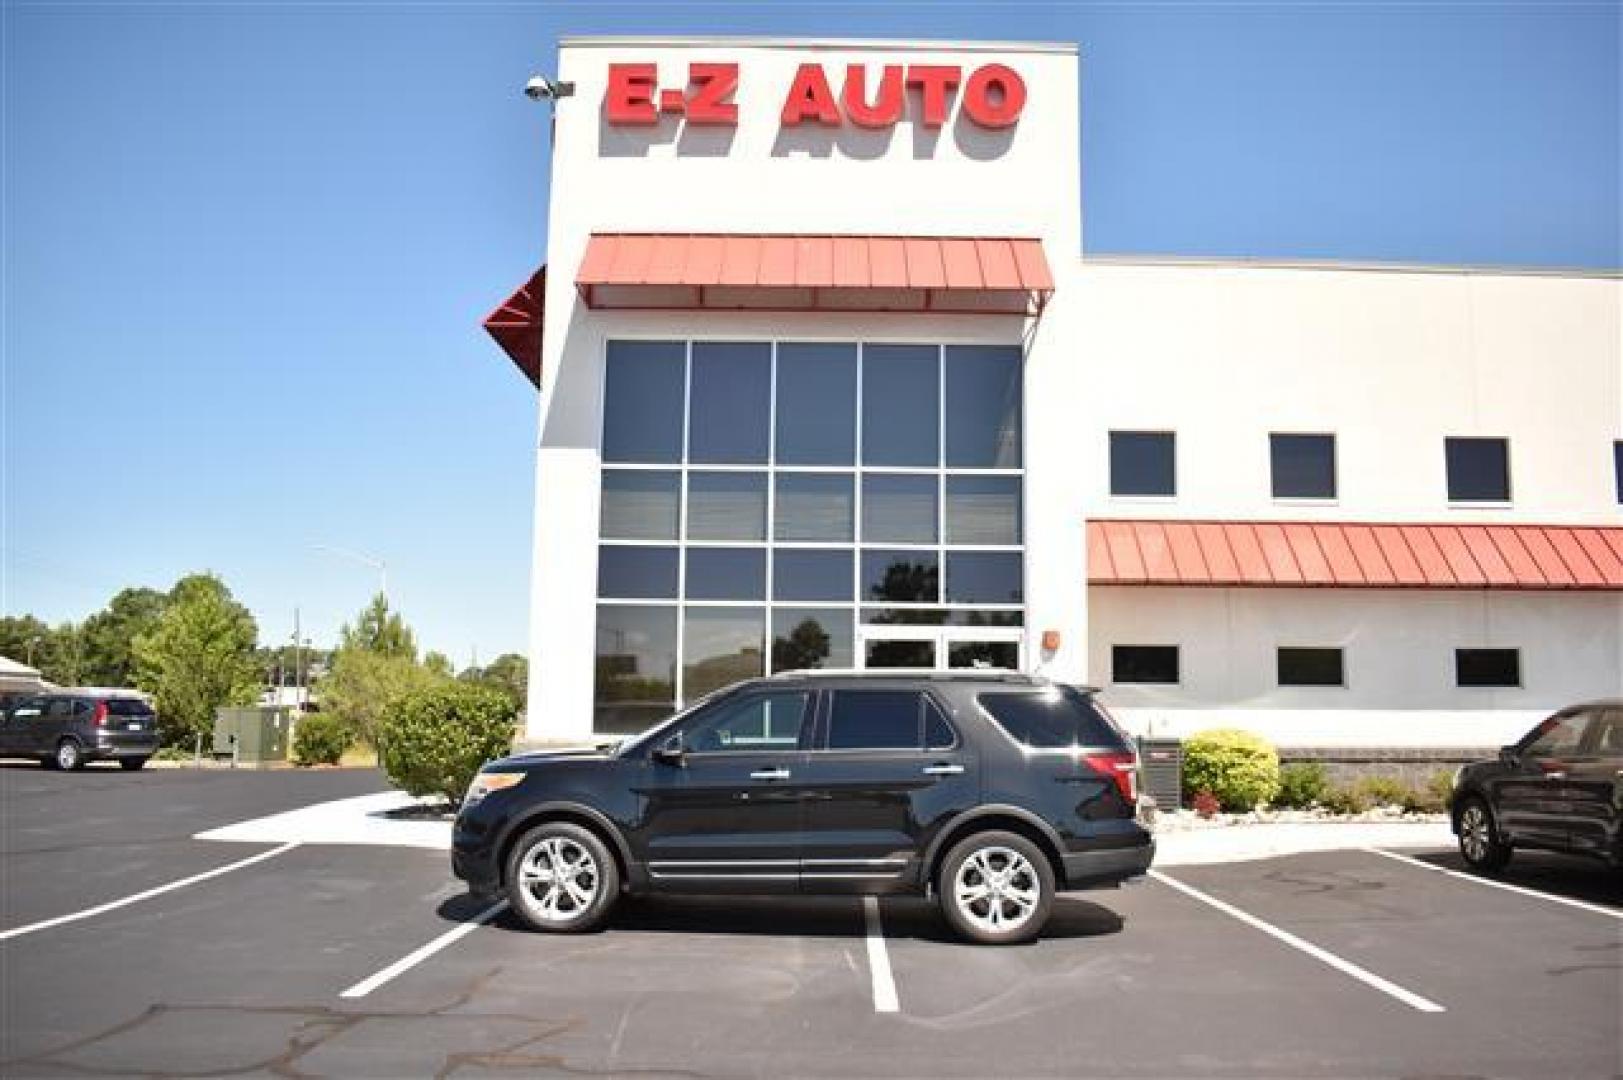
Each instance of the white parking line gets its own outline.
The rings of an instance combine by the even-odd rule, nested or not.
[[[866,896],[864,900],[868,960],[870,969],[874,1010],[880,1013],[894,1013],[899,1011],[899,1002],[882,930],[878,900],[873,896]]]
[[[69,914],[0,932],[1,941],[89,918],[228,873],[275,857],[299,846],[297,842],[288,842],[273,849],[196,875],[181,879],[110,902]]]
[[[1148,875],[1242,922],[1255,928],[1345,974],[1422,1012],[1439,1013],[1447,1011],[1443,1006],[1399,986],[1359,966],[1263,920],[1156,870],[1151,869]]]
[[[343,998],[361,998],[469,934],[507,909],[508,901],[504,899],[493,904],[468,921],[459,925],[391,964],[378,972],[342,991],[339,996]]]
[[[1432,864],[1423,860],[1377,848],[1365,848],[1364,851],[1440,873],[1462,880],[1511,892],[1623,920],[1623,911],[1471,874]]]

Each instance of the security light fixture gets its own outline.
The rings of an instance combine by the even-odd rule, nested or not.
[[[553,101],[573,95],[575,87],[573,82],[551,80],[544,76],[534,75],[527,82],[524,88],[524,94],[532,100],[539,101],[545,100]]]

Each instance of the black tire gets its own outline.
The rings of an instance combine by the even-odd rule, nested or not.
[[[990,831],[971,835],[955,844],[942,861],[936,883],[939,902],[945,918],[959,936],[974,943],[996,945],[1017,944],[1035,939],[1048,920],[1056,889],[1053,869],[1046,854],[1035,843],[1018,833]],[[968,893],[990,886],[990,893],[967,899]],[[1022,896],[1033,898],[1029,908],[1023,905]],[[995,875],[1013,874],[1005,879]]]
[[[549,822],[537,826],[524,833],[510,851],[505,870],[506,892],[512,910],[532,929],[556,933],[582,933],[601,927],[620,895],[620,873],[609,846],[593,831],[568,822]],[[556,890],[549,882],[559,860],[574,873]],[[581,893],[585,892],[588,898],[582,903]],[[536,874],[549,875],[537,881]]]
[[[1514,847],[1501,839],[1491,809],[1483,798],[1472,796],[1461,803],[1457,818],[1457,834],[1461,856],[1470,868],[1479,872],[1492,873],[1503,869],[1511,859]]]
[[[142,769],[146,764],[148,759],[144,757],[140,758],[126,758],[120,759],[120,766],[127,771],[137,771]]]
[[[82,747],[77,740],[70,738],[63,738],[58,744],[52,762],[57,769],[64,771],[76,771],[83,768],[85,763]]]

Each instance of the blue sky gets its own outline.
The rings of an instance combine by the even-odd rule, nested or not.
[[[376,589],[376,572],[311,545],[357,548],[388,560],[391,593],[426,643],[464,662],[526,647],[535,396],[479,330],[480,318],[538,263],[544,242],[546,114],[517,93],[530,73],[551,70],[558,36],[585,32],[1076,40],[1083,51],[1084,238],[1090,251],[1614,267],[1621,265],[1619,4],[758,4],[16,3],[4,5],[4,578],[0,608],[55,620],[84,617],[129,583],[165,587],[189,569],[217,570],[259,617],[262,639],[287,640],[296,605],[321,643]]]

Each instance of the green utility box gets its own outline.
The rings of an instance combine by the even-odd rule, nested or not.
[[[216,757],[228,757],[241,762],[262,762],[287,761],[294,710],[289,707],[255,707],[231,707],[217,709],[214,727],[213,752]]]

